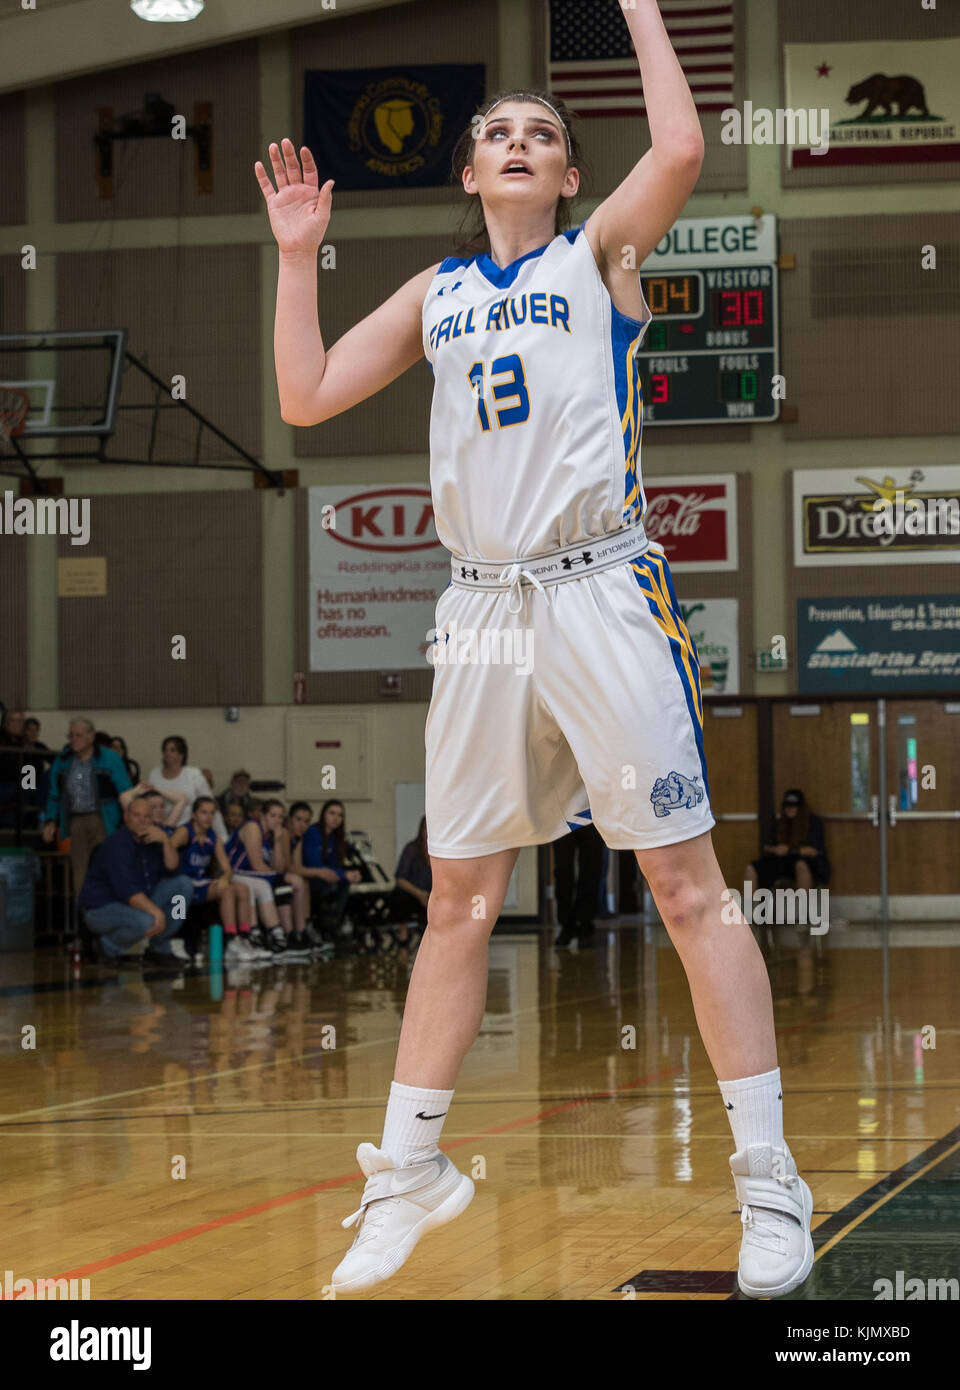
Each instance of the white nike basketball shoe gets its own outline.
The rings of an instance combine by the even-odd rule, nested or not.
[[[392,1157],[367,1141],[357,1148],[357,1161],[367,1179],[360,1208],[340,1224],[345,1228],[360,1224],[353,1244],[331,1276],[335,1292],[354,1292],[376,1285],[393,1275],[408,1258],[421,1236],[458,1216],[474,1197],[474,1183],[437,1149],[410,1153],[397,1168]]]
[[[808,1277],[814,1262],[814,1251],[810,1228],[814,1200],[809,1187],[799,1175],[793,1156],[764,1144],[750,1146],[730,1158],[743,1229],[738,1272],[739,1287],[746,1296],[757,1298],[781,1296],[795,1289]]]

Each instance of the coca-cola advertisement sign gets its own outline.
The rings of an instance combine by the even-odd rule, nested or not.
[[[672,571],[717,571],[734,570],[737,566],[737,533],[736,474],[643,479],[643,487],[647,504],[642,518],[647,535],[663,547]]]

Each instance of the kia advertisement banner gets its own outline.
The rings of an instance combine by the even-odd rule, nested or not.
[[[643,478],[643,488],[647,503],[643,520],[648,537],[662,545],[672,571],[734,571],[738,564],[737,478],[735,474]]]
[[[387,487],[323,486],[308,489],[309,553],[310,671],[421,669],[425,665],[435,623],[435,605],[450,578],[450,556],[437,537],[429,487],[423,483]],[[664,546],[672,570],[728,571],[737,565],[736,474],[644,480],[647,503],[644,521],[649,536]],[[713,693],[729,690],[738,670],[735,611],[711,601],[709,646],[716,648],[716,680]]]
[[[385,487],[327,486],[309,488],[309,555],[310,671],[315,672],[370,670],[398,671],[429,668],[426,653],[433,640],[426,635],[434,628],[436,601],[450,579],[450,556],[437,537],[429,486],[420,484]]]

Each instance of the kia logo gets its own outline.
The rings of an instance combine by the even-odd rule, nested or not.
[[[335,518],[336,524],[324,533],[343,544],[368,551],[395,552],[410,552],[442,547],[436,533],[430,488],[385,488],[363,492],[336,504]]]

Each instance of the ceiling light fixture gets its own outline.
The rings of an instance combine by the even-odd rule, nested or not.
[[[130,0],[131,8],[136,15],[143,20],[154,22],[179,22],[193,20],[201,14],[204,8],[204,0]]]

